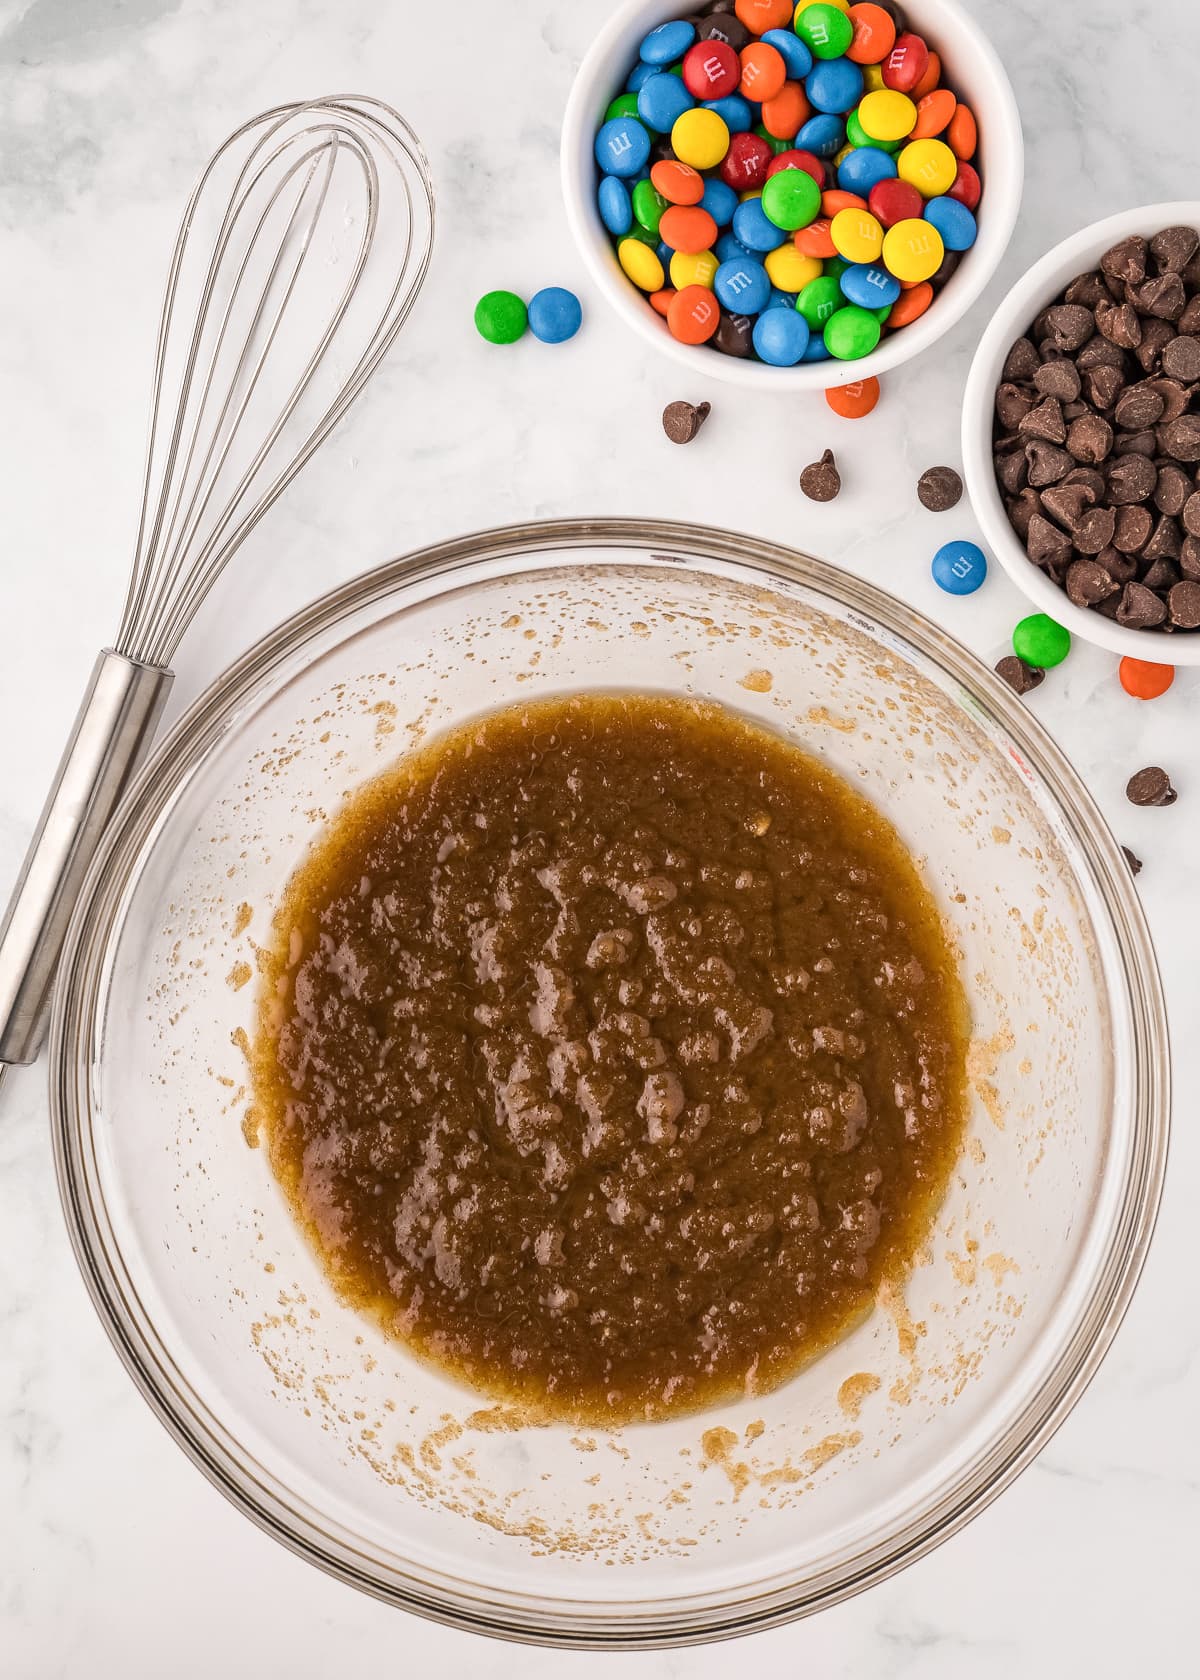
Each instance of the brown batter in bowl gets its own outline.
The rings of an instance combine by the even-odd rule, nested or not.
[[[662,1416],[775,1386],[846,1329],[921,1241],[957,1150],[964,1113],[965,1007],[934,904],[889,822],[844,782],[782,739],[720,708],[656,696],[587,696],[509,708],[444,736],[353,796],[294,878],[277,919],[255,1066],[273,1166],[339,1289],[397,1335],[474,1386],[554,1416],[609,1422]]]

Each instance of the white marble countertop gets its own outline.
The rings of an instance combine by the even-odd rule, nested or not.
[[[0,378],[6,521],[0,564],[7,632],[0,667],[0,883],[13,877],[96,648],[115,630],[136,509],[152,334],[166,258],[186,189],[215,142],[249,113],[300,92],[371,91],[402,108],[427,143],[440,196],[439,245],[423,300],[367,398],[242,556],[178,657],[177,707],[260,633],[304,601],[383,558],[437,537],[526,517],[584,513],[677,516],[738,527],[821,553],[933,612],[991,662],[1022,606],[1002,574],[966,602],[936,594],[927,561],[938,540],[975,531],[967,508],[935,518],[914,504],[917,472],[958,458],[958,399],[987,298],[926,363],[891,377],[872,421],[840,422],[817,400],[757,400],[733,388],[680,380],[671,362],[647,357],[592,295],[566,234],[555,173],[558,115],[598,10],[561,0],[461,0],[447,13],[392,0],[0,0]],[[1080,647],[1029,702],[1073,757],[1121,837],[1146,860],[1139,886],[1154,927],[1174,1019],[1179,1122],[1158,1239],[1128,1321],[1093,1387],[1036,1465],[961,1536],[872,1594],[743,1647],[618,1658],[522,1652],[403,1617],[316,1573],[243,1521],[184,1459],[135,1392],[98,1326],[70,1255],[53,1178],[43,1070],[12,1075],[0,1115],[0,1671],[6,1676],[327,1676],[390,1671],[563,1680],[612,1672],[651,1677],[718,1675],[749,1660],[760,1675],[899,1676],[952,1680],[1188,1670],[1200,1501],[1200,1337],[1191,1192],[1200,1172],[1195,956],[1200,916],[1200,780],[1189,712],[1200,700],[1200,672],[1183,673],[1166,699],[1144,707],[1121,693],[1112,657]],[[1049,6],[1042,0],[970,0],[1011,70],[1030,152],[1025,211],[993,297],[1039,252],[1075,227],[1121,207],[1195,193],[1191,114],[1200,52],[1200,9],[1123,0]],[[526,292],[556,281],[579,289],[588,318],[570,346],[486,347],[469,325],[474,297],[496,284]],[[1126,775],[1146,762],[1166,764],[1182,794],[1173,810],[1136,811],[1122,799]],[[846,488],[836,504],[816,509],[798,493],[797,472],[829,443],[839,452]],[[678,396],[715,403],[704,437],[685,452],[664,441],[657,415]]]

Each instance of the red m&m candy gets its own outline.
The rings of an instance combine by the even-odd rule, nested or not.
[[[980,177],[971,163],[959,161],[955,180],[948,190],[947,196],[956,199],[974,213],[979,203],[982,191]]]
[[[918,190],[910,184],[894,177],[879,182],[872,188],[868,197],[868,208],[885,229],[905,220],[921,218],[924,214],[924,202]]]
[[[740,192],[761,187],[765,181],[769,162],[775,154],[769,142],[754,133],[737,133],[731,137],[728,150],[719,167],[720,178],[728,185]]]
[[[928,66],[929,54],[927,46],[921,38],[910,32],[906,32],[898,37],[883,66],[882,74],[885,87],[892,90],[910,94],[921,80]]]
[[[798,168],[808,173],[824,191],[826,179],[826,173],[823,161],[807,150],[792,148],[773,157],[767,166],[766,175],[768,179],[783,169]]]
[[[690,48],[682,60],[682,78],[685,86],[694,98],[703,101],[716,100],[736,91],[741,78],[741,65],[737,54],[730,45],[722,41],[711,39],[697,43]]]

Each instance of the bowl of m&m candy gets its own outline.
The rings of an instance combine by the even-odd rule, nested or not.
[[[991,45],[955,0],[863,0],[719,0],[680,16],[678,0],[629,0],[599,33],[578,74],[563,121],[562,168],[567,217],[604,296],[639,334],[694,367],[740,382],[817,390],[879,374],[921,353],[956,323],[993,275],[1015,226],[1023,175],[1022,133],[1012,88]]]

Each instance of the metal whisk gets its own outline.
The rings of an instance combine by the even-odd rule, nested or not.
[[[158,338],[143,503],[129,589],[116,643],[100,656],[0,931],[0,1066],[35,1061],[44,1036],[47,1005],[66,930],[90,860],[124,790],[147,752],[173,677],[168,668],[185,630],[231,556],[359,395],[399,331],[421,287],[432,252],[433,191],[421,144],[398,113],[372,98],[339,96],[275,107],[243,125],[216,151],[188,201],[170,266]]]

